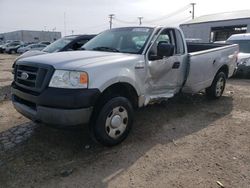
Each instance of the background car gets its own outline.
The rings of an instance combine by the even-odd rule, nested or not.
[[[39,42],[38,44],[42,44],[49,45],[52,43],[48,41],[41,41],[43,42]]]
[[[62,51],[68,51],[81,50],[81,47],[90,40],[97,35],[72,35],[70,36],[66,36],[62,38],[57,40],[42,50],[44,52],[50,53]]]
[[[4,44],[0,45],[0,53],[4,53],[5,49],[9,43],[12,43],[10,42],[5,42],[7,43],[2,43]]]
[[[239,45],[239,52],[238,57],[237,68],[235,72],[235,76],[241,77],[250,78],[250,33],[247,33],[243,34],[237,34],[233,35],[227,39],[226,43],[237,44]]]
[[[17,52],[19,53],[23,53],[31,50],[35,50],[40,51],[44,49],[47,45],[43,44],[31,44],[25,47],[22,47],[18,48]]]
[[[21,41],[11,41],[13,42],[8,42],[5,44],[0,46],[0,52],[3,53],[7,50],[6,49],[13,47],[15,47],[24,43]]]
[[[17,51],[20,47],[24,47],[30,45],[28,44],[19,44],[17,45],[12,45],[5,48],[5,53],[12,54],[17,53]]]
[[[81,47],[90,40],[96,36],[97,35],[73,35],[69,36],[66,36],[62,38],[57,40],[43,49],[44,50],[38,51],[36,50],[28,51],[19,56],[18,59],[37,55],[41,55],[47,53],[52,53],[56,52],[67,51],[82,50]]]
[[[1,45],[0,46],[0,53],[3,53],[5,49],[6,45],[7,44],[3,44]]]

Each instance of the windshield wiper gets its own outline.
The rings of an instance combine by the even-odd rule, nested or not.
[[[107,51],[115,52],[119,52],[120,51],[115,48],[109,47],[96,47],[91,50],[94,50]]]

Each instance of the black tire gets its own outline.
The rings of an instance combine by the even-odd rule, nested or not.
[[[226,83],[226,76],[224,72],[219,72],[215,77],[213,81],[211,86],[208,88],[206,88],[206,94],[209,99],[219,99],[222,95],[224,91]]]
[[[133,119],[134,113],[133,108],[131,103],[127,98],[119,96],[117,96],[107,100],[102,106],[101,104],[100,109],[95,116],[93,126],[93,135],[98,142],[106,146],[113,146],[118,144],[122,142],[128,135],[133,123]],[[112,125],[112,121],[113,122],[117,123],[117,125]],[[125,114],[125,115],[121,115],[118,113],[124,114]],[[118,117],[118,120],[114,119]],[[119,126],[117,127],[112,127],[114,126]],[[126,115],[127,113],[127,117],[124,116]],[[111,133],[115,133],[116,134],[111,134]],[[117,120],[116,122],[114,121]],[[111,122],[109,123],[106,122]]]

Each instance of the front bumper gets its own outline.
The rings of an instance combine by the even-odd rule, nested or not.
[[[61,109],[46,107],[41,106],[37,106],[36,110],[33,109],[26,105],[21,103],[14,100],[13,99],[13,104],[16,110],[23,115],[33,121],[40,122],[50,125],[61,126],[59,127],[73,126],[82,124],[86,124],[88,123],[91,116],[92,111],[92,107],[87,108],[75,109]]]
[[[26,117],[32,120],[44,123],[50,125],[61,126],[63,127],[67,126],[71,126],[83,124],[87,124],[89,122],[93,109],[95,103],[101,92],[97,89],[69,89],[49,88],[45,89],[40,95],[35,95],[30,93],[26,91],[23,91],[19,88],[13,83],[11,88],[12,94],[12,101],[14,106],[16,110]]]

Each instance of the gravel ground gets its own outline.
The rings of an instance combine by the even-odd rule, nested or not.
[[[14,55],[0,54],[0,132],[2,132],[9,129],[16,125],[28,122],[28,120],[21,115],[15,111],[10,101],[10,85],[12,81],[13,77],[12,72],[11,74],[12,69],[12,65],[17,55]]]
[[[250,188],[250,80],[238,79],[232,79],[228,81],[226,91],[220,100],[213,101],[207,100],[203,94],[180,96],[168,101],[166,104],[150,106],[137,111],[134,126],[128,138],[120,145],[110,148],[103,147],[91,140],[88,135],[86,128],[65,130],[58,130],[42,125],[35,124],[22,117],[12,108],[9,99],[9,88],[8,84],[0,88],[0,96],[8,95],[0,100],[0,187],[121,187],[169,187],[188,188],[205,187],[218,188],[222,186],[230,188]],[[0,54],[0,65],[9,66],[5,62],[10,60],[10,56]]]

